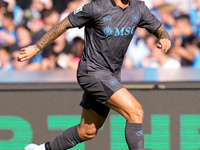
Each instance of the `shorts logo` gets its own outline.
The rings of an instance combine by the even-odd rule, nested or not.
[[[104,28],[103,31],[106,36],[107,37],[111,35],[112,35],[113,31],[111,28],[111,27],[108,26]]]
[[[76,146],[75,145],[78,143],[76,141],[72,141],[72,145]]]
[[[143,130],[141,130],[137,132],[136,135],[138,136],[142,136],[143,134]]]
[[[113,85],[114,86],[118,84],[118,81],[115,79],[110,79],[109,81],[110,85]]]
[[[132,17],[132,21],[134,22],[138,22],[139,18],[140,17],[136,14],[133,14]]]
[[[82,7],[80,8],[78,8],[78,9],[74,11],[74,15],[79,12],[82,11]]]

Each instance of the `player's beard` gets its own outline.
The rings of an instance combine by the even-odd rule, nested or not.
[[[122,0],[120,1],[124,4],[127,4],[131,1],[129,0]]]

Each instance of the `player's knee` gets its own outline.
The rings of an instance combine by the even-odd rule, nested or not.
[[[85,130],[83,136],[84,134],[84,138],[88,140],[92,139],[96,137],[97,132],[96,128],[92,128],[88,130]]]
[[[82,128],[80,129],[81,133],[81,135],[80,135],[82,140],[87,141],[85,140],[90,140],[96,137],[98,129],[97,131],[97,128],[93,127],[91,128]]]
[[[135,108],[128,112],[127,118],[126,118],[128,122],[138,123],[142,123],[143,122],[144,112],[142,108],[143,107],[137,107],[139,108]]]

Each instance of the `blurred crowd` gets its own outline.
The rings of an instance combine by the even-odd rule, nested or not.
[[[86,3],[88,1],[78,0],[55,0],[57,1],[49,0],[0,0],[0,70],[8,71],[13,70],[26,70],[30,71],[43,70],[51,70],[59,68],[62,69],[70,68],[76,70],[81,56],[84,48],[84,29],[71,29],[63,34],[34,57],[28,61],[20,62],[17,61],[17,57],[19,54],[21,49],[30,45],[34,44],[50,29],[59,21],[72,12]]]
[[[81,56],[84,49],[84,28],[79,29],[77,28],[71,29],[63,34],[52,43],[47,46],[44,50],[28,61],[22,62],[18,62],[17,59],[21,48],[34,44],[39,39],[55,24],[60,20],[67,16],[70,13],[79,8],[89,1],[87,0],[0,0],[0,70],[8,71],[13,70],[26,70],[30,71],[41,70],[53,70],[58,68],[63,69],[70,68],[76,70]],[[146,5],[148,6],[154,15],[158,17],[170,34],[172,45],[171,49],[166,53],[156,48],[157,39],[152,35],[148,33],[145,29],[138,28],[135,35],[132,40],[125,56],[123,67],[126,68],[158,68],[175,69],[183,67],[191,67],[200,68],[200,0],[145,0]]]
[[[137,29],[136,35],[132,40],[125,57],[124,66],[126,68],[140,67],[147,68],[156,68],[173,69],[177,69],[183,67],[189,67],[200,68],[200,0],[144,0],[154,15],[158,17],[163,24],[165,28],[168,32],[171,38],[172,46],[170,50],[166,53],[156,48],[157,39],[153,35],[149,35],[146,30],[142,29]]]

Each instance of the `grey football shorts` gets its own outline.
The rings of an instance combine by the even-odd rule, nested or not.
[[[90,72],[82,74],[77,73],[77,79],[79,84],[84,91],[83,97],[81,102],[80,105],[84,108],[88,109],[90,108],[103,117],[106,118],[110,110],[110,108],[105,105],[104,105],[111,96],[117,91],[122,88],[123,88],[123,86],[114,75],[114,74],[108,71],[97,71],[95,72]]]

